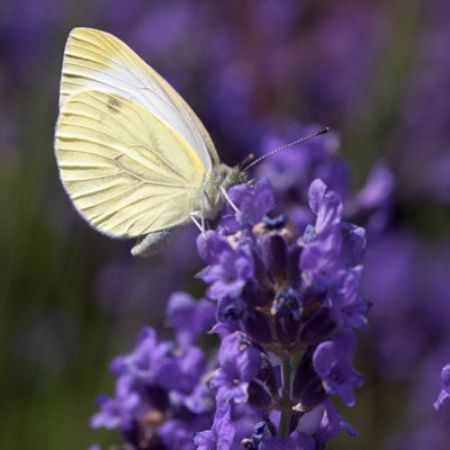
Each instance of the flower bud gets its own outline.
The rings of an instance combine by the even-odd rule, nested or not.
[[[293,397],[299,400],[298,404],[293,408],[297,411],[302,412],[309,411],[324,401],[328,397],[322,386],[322,381],[315,371],[312,362],[311,356],[308,352],[302,358],[297,368],[294,378],[292,389]]]
[[[262,257],[268,271],[274,279],[282,277],[285,273],[286,270],[288,250],[286,241],[282,236],[275,234],[266,236],[263,240],[261,246]]]
[[[316,344],[332,337],[340,329],[340,323],[334,312],[331,308],[320,308],[320,309],[311,314],[302,325],[300,333],[300,337],[301,341],[309,345],[312,344]]]
[[[269,291],[265,288],[259,283],[253,280],[247,282],[240,296],[240,298],[250,306],[265,306],[269,305],[272,299]]]
[[[258,375],[258,379],[266,385],[272,394],[274,396],[278,394],[278,386],[277,381],[274,370],[269,358],[266,354],[262,354],[262,358],[261,367],[260,371]]]
[[[301,278],[301,274],[299,266],[299,262],[302,249],[296,243],[289,248],[287,256],[286,273],[286,277],[289,284],[293,286],[298,287]]]
[[[282,291],[277,294],[274,304],[272,307],[272,313],[275,317],[275,327],[278,338],[282,344],[288,347],[292,345],[296,341],[300,324],[301,310],[297,294],[293,289],[289,289],[286,291]]]
[[[257,379],[250,382],[248,389],[248,403],[252,406],[256,408],[267,408],[271,405],[272,401],[272,396],[267,386],[266,386]]]
[[[262,344],[266,344],[272,341],[272,333],[266,316],[262,313],[255,309],[251,308],[246,308],[243,313],[241,322],[243,330],[250,338]]]

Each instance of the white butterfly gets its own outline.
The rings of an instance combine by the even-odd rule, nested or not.
[[[60,108],[55,137],[55,149],[61,180],[76,209],[93,227],[109,236],[119,238],[139,238],[137,245],[133,247],[132,254],[143,256],[151,254],[156,244],[169,235],[172,229],[192,219],[201,227],[198,220],[215,217],[226,197],[225,189],[231,185],[245,180],[245,173],[237,167],[230,167],[220,163],[218,155],[211,138],[199,119],[177,92],[122,41],[108,33],[89,28],[76,28],[70,34],[65,48],[60,95]]]

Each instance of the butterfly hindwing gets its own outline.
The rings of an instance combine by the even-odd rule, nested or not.
[[[109,92],[97,90],[88,90],[78,92],[65,100],[58,120],[55,141],[56,155],[62,181],[75,206],[84,218],[102,232],[117,237],[137,237],[186,222],[193,208],[192,201],[202,184],[204,173],[203,163],[197,154],[174,129],[148,110],[128,98]]]

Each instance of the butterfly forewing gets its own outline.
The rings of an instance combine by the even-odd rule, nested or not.
[[[219,162],[217,153],[208,133],[194,112],[176,91],[132,50],[120,40],[108,33],[88,28],[75,28],[70,34],[65,51],[61,84],[60,107],[64,105],[73,94],[89,89],[103,90],[122,96],[134,101],[160,119],[175,130],[198,155],[202,161],[206,172],[210,171],[212,165]]]
[[[186,222],[193,207],[192,202],[202,185],[204,174],[204,164],[197,154],[178,133],[157,116],[128,98],[109,92],[94,90],[79,91],[65,100],[58,120],[55,144],[60,176],[69,195],[82,216],[98,229],[110,235],[120,237],[136,237]]]

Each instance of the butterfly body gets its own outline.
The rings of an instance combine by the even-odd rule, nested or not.
[[[245,173],[241,171],[238,167],[231,167],[224,164],[219,164],[213,168],[210,174],[206,177],[200,194],[199,203],[196,210],[203,212],[203,217],[207,219],[214,219],[222,207],[225,201],[225,199],[222,193],[222,189],[226,189],[231,186],[245,181],[247,177]]]
[[[61,83],[60,110],[55,133],[55,153],[62,182],[75,207],[86,221],[98,230],[112,237],[125,238],[137,237],[139,241],[131,253],[139,255],[147,254],[168,238],[172,231],[194,218],[210,219],[216,216],[224,201],[224,189],[245,179],[244,172],[220,163],[214,144],[200,120],[176,91],[123,42],[108,33],[88,28],[76,28],[71,33],[66,45]]]

